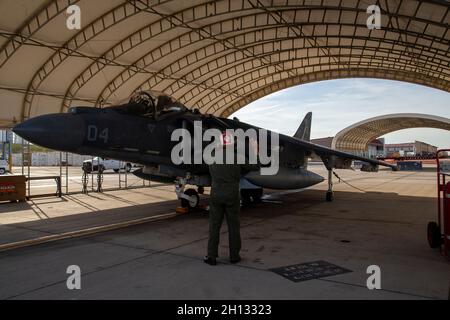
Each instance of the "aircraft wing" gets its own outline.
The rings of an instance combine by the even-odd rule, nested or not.
[[[329,148],[324,146],[319,145],[292,137],[286,136],[287,140],[293,144],[310,153],[311,154],[315,154],[321,158],[328,170],[333,168],[342,169],[350,169],[353,160],[357,160],[361,161],[365,163],[361,169],[363,171],[378,171],[378,165],[389,167],[393,170],[397,170],[397,166],[383,161],[362,157],[348,153]]]

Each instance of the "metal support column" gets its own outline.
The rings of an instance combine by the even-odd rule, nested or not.
[[[122,184],[124,184],[124,187],[125,189],[128,188],[128,179],[127,175],[128,173],[126,169],[126,163],[124,164],[124,163],[120,161],[119,164],[119,172],[118,170],[119,176],[119,189],[122,189]],[[121,170],[123,163],[124,173],[124,177],[122,180],[122,168]]]
[[[82,193],[84,194],[88,194],[89,175],[87,172],[83,171],[82,180]]]
[[[68,153],[66,152],[60,152],[60,172],[61,186],[63,186],[65,190],[65,194],[68,194],[69,190],[68,184],[69,180],[68,167]],[[63,182],[63,174],[64,176],[64,185]],[[64,158],[63,156],[64,153]]]
[[[100,161],[98,161],[97,176],[97,192],[102,193],[103,191],[103,186],[102,188],[103,180],[103,170],[101,164],[100,166]]]
[[[9,168],[9,171],[12,175],[13,171],[12,154],[13,134],[12,130],[7,130],[6,135],[6,141],[8,150],[7,151],[7,157],[4,159],[8,161]]]
[[[94,157],[91,158],[91,163],[92,165],[90,173],[91,177],[91,190],[94,191],[95,191],[94,184]]]
[[[32,160],[32,156],[29,142],[22,139],[21,149],[22,157],[22,162],[21,167],[22,171],[22,175],[26,175],[27,181],[27,197],[30,197],[31,192],[30,187],[30,168]],[[25,167],[26,169],[26,174],[25,173]]]

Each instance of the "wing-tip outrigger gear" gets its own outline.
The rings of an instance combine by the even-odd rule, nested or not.
[[[326,193],[326,200],[327,202],[331,202],[334,200],[333,187],[333,183],[332,179],[333,173],[333,169],[331,168],[329,169],[328,170],[328,189]]]

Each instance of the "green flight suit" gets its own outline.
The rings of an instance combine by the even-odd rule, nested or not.
[[[259,169],[260,165],[253,165],[247,164],[243,165],[237,164],[213,164],[209,166],[209,171],[211,176],[212,182],[210,198],[209,227],[208,256],[214,258],[218,257],[218,248],[220,237],[220,230],[225,214],[227,222],[229,235],[229,240],[230,260],[235,260],[239,259],[239,253],[241,248],[240,225],[239,215],[240,209],[240,179],[242,174],[249,171]]]
[[[241,174],[241,166],[236,164],[213,164],[209,166],[212,182],[210,198],[209,225],[208,257],[218,258],[218,248],[220,237],[220,230],[223,220],[225,214],[226,216],[229,235],[229,241],[230,259],[234,260],[239,258],[239,253],[241,248],[240,227],[239,215],[240,207],[240,190],[239,185]]]

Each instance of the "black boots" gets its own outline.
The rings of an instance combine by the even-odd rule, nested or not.
[[[203,261],[208,264],[213,266],[218,264],[216,258],[208,256],[204,256]],[[235,264],[241,261],[241,257],[239,256],[236,258],[230,259],[230,263]]]
[[[210,265],[213,265],[211,266],[217,265],[217,263],[216,258],[207,256],[206,255],[203,259],[204,262]]]
[[[230,257],[230,263],[235,264],[241,261],[241,257],[239,255],[237,258],[236,258],[231,259]]]

